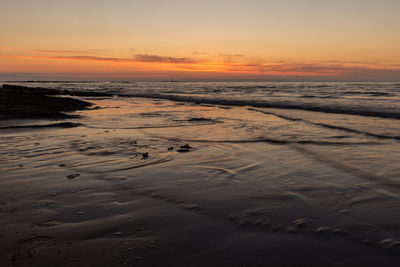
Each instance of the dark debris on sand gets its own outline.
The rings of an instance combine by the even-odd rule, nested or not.
[[[193,150],[193,146],[192,148],[189,144],[187,144],[183,146],[180,146],[179,150],[178,148],[177,151],[180,152],[188,152]]]
[[[76,174],[71,174],[67,175],[68,180],[69,179],[73,179],[81,175],[78,173],[74,173]]]
[[[197,118],[191,118],[186,121],[195,122],[207,122],[212,121],[214,120],[210,118],[206,118],[198,117],[200,118],[195,117]]]

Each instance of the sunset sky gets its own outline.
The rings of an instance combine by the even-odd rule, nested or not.
[[[370,80],[400,81],[400,0],[248,0],[244,1],[232,0],[73,0],[0,0],[0,80],[158,80],[169,79],[206,80]]]

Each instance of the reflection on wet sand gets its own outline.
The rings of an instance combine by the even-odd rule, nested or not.
[[[223,108],[211,105],[179,104],[165,100],[119,98],[115,99],[89,100],[101,108],[77,112],[82,119],[68,119],[72,123],[81,123],[73,128],[43,127],[16,128],[9,124],[0,130],[0,183],[1,265],[64,266],[150,265],[154,266],[291,265],[299,262],[304,265],[396,265],[400,260],[398,256],[400,240],[399,159],[400,145],[396,138],[382,138],[363,132],[372,119],[348,115],[319,114],[311,112],[288,114],[293,111],[272,109],[254,110],[243,107]],[[342,129],[347,121],[353,121],[353,132]],[[384,129],[369,129],[370,133],[382,135]],[[392,122],[390,134],[400,127],[397,122]],[[322,122],[338,127],[325,127]]]

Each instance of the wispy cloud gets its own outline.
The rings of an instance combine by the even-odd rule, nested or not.
[[[21,48],[17,47],[2,46],[0,46],[0,50],[6,51],[21,50]]]
[[[123,58],[109,57],[89,56],[46,56],[41,58],[54,59],[67,59],[71,60],[90,61],[100,61],[119,62],[135,62],[135,60],[131,58]]]
[[[0,46],[0,50],[2,50],[9,51],[14,49],[10,47]]]
[[[218,55],[222,57],[237,58],[244,57],[244,55],[240,54],[229,54],[219,53]]]
[[[157,55],[139,54],[134,55],[134,57],[135,61],[148,62],[167,63],[197,63],[197,61],[193,59],[184,57],[175,57],[167,56],[169,57]]]
[[[189,64],[193,64],[199,62],[191,58],[181,57],[162,56],[158,55],[137,54],[130,58],[108,57],[95,56],[89,55],[75,55],[67,56],[69,55],[46,56],[40,56],[41,58],[52,59],[65,59],[69,60],[92,61],[96,61],[123,62],[127,63],[131,62],[132,63],[136,62],[159,63],[167,63],[182,64],[180,63]]]
[[[97,52],[90,50],[33,50],[33,52],[43,53],[58,54],[94,54]]]
[[[78,55],[66,56],[68,55],[63,56],[63,55],[56,56],[48,55],[3,55],[0,54],[0,56],[4,57],[13,58],[34,59],[55,60],[64,60],[85,61],[89,61],[110,62],[136,62],[133,58],[129,58],[104,57],[87,55],[81,55],[83,56]]]
[[[234,63],[227,65],[227,70],[234,72],[250,72],[257,73],[260,75],[269,74],[288,75],[286,74],[295,75],[308,75],[331,76],[347,76],[358,73],[381,73],[388,72],[386,73],[400,72],[400,68],[395,66],[395,64],[378,64],[374,65],[370,63],[365,63],[357,62],[357,65],[353,65],[348,62],[334,61],[330,61],[336,63],[327,63],[327,61],[307,63],[301,62],[295,62],[285,61],[281,63],[276,62],[270,63],[258,62],[250,62]]]
[[[209,53],[208,52],[194,51],[191,53],[194,55],[209,55]]]
[[[161,71],[187,73],[210,73],[238,77],[332,77],[349,77],[353,76],[362,77],[381,77],[396,76],[400,77],[400,64],[397,62],[387,62],[381,61],[373,62],[328,60],[299,62],[288,59],[279,59],[269,60],[257,58],[252,58],[239,54],[225,54],[223,53],[215,54],[199,52],[199,54],[192,53],[191,57],[180,57],[150,54],[135,54],[130,57],[110,57],[97,55],[80,50],[78,51],[68,50],[35,50],[36,54],[29,53],[24,55],[8,52],[0,53],[0,57],[16,58],[38,60],[80,61],[85,62],[98,62],[103,65],[108,64],[120,70],[150,71]],[[74,66],[74,63],[65,63],[65,66]],[[48,63],[50,67],[53,64]]]
[[[116,62],[133,63],[137,62],[152,63],[167,63],[182,64],[180,63],[189,64],[193,64],[199,62],[190,58],[181,57],[169,57],[165,56],[141,54],[137,54],[130,58],[108,57],[95,56],[87,55],[73,55],[69,56],[65,55],[51,56],[40,56],[40,58],[51,59],[64,59],[68,60],[91,61]]]
[[[243,55],[239,54],[229,54],[219,53],[219,54],[215,56],[222,58],[222,60],[226,63],[232,63],[236,61],[238,59],[243,57]]]

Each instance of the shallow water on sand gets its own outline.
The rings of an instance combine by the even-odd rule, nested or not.
[[[152,99],[119,97],[113,99],[89,100],[101,108],[79,112],[84,118],[68,121],[79,122],[83,126],[72,128],[0,129],[0,188],[1,258],[0,265],[19,264],[73,266],[77,264],[96,265],[157,265],[169,264],[185,266],[279,264],[336,265],[385,264],[394,266],[399,263],[400,227],[400,147],[399,138],[400,122],[393,119],[278,109],[194,104]],[[190,149],[179,148],[187,144],[191,145]],[[31,121],[32,124],[54,123]],[[1,126],[12,126],[16,121]]]

